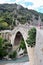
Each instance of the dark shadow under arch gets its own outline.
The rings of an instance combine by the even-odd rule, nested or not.
[[[26,52],[27,53],[26,45],[23,37],[22,33],[18,31],[16,34],[14,41],[14,48],[15,50],[19,49],[20,51],[20,49],[24,50],[24,54]]]
[[[14,41],[14,45],[16,46],[17,44],[18,46],[23,37],[21,33],[21,32],[18,31],[16,34]]]
[[[28,61],[29,61],[28,56],[28,54],[25,42],[24,38],[21,32],[19,31],[18,31],[15,36],[14,41],[14,45],[13,49],[17,51],[18,57],[20,57],[20,61],[23,57],[22,63],[23,62],[25,61],[25,62]],[[21,52],[23,51],[24,49],[24,52]],[[22,48],[22,51],[21,50]],[[18,55],[18,53],[19,53],[19,54]]]

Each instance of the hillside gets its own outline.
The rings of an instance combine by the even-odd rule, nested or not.
[[[23,7],[23,6],[15,4],[0,4],[0,30],[9,29],[13,29],[13,28],[16,24],[15,23],[17,19],[21,24],[23,24],[29,21],[30,19],[32,23],[33,17],[34,14],[36,20],[38,20],[39,14],[41,17],[42,23],[43,21],[43,14],[33,10],[28,10],[28,9]]]

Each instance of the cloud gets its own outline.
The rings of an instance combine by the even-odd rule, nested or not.
[[[32,6],[34,4],[31,2],[25,2],[23,3],[27,6]]]
[[[22,5],[23,6],[28,8],[29,9],[33,9],[38,11],[40,11],[38,10],[43,11],[43,7],[42,9],[43,5],[43,0],[16,0],[15,2]],[[41,8],[41,6],[42,6],[42,7]]]
[[[43,6],[41,6],[37,8],[37,11],[43,13]]]
[[[43,0],[2,0],[4,1],[0,0],[0,4],[3,3],[15,3],[20,4],[25,7],[29,9],[33,9],[39,11],[39,9],[42,13],[43,9]]]
[[[0,0],[0,4],[5,3],[15,3],[15,0],[2,0],[4,1]]]

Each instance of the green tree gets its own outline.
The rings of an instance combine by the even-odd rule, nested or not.
[[[16,59],[17,55],[17,53],[18,52],[14,51],[10,54],[9,53],[9,57],[13,59]]]
[[[3,59],[4,56],[8,55],[9,51],[8,53],[10,47],[11,50],[12,46],[11,44],[8,44],[10,43],[6,40],[4,40],[1,36],[0,39],[0,59]]]
[[[0,59],[2,59],[5,55],[6,57],[7,53],[3,47],[3,39],[4,38],[0,37]]]
[[[34,47],[36,42],[36,28],[33,28],[29,30],[28,33],[28,37],[26,41],[27,41],[28,46]]]
[[[18,48],[22,49],[20,48],[25,49],[26,49],[26,46],[24,40],[22,39],[20,43],[20,47]]]

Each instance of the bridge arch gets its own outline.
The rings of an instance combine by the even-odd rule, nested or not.
[[[24,28],[16,28],[15,32],[13,29],[12,33],[13,31],[11,38],[11,44],[13,45],[14,44],[14,40],[18,32],[21,34],[24,40],[24,43],[26,41],[27,37],[27,33],[28,31]]]
[[[14,45],[14,40],[18,32],[20,32],[24,40],[26,47],[28,55],[30,61],[29,62],[30,65],[33,65],[34,63],[34,50],[31,48],[29,48],[26,42],[28,34],[28,32],[30,28],[26,29],[28,28],[20,27],[15,27],[17,28],[13,30],[12,33],[11,40],[11,44]],[[14,48],[13,49],[14,51]]]
[[[22,39],[24,40],[22,33],[19,31],[18,31],[15,36],[14,43],[15,47],[16,45],[20,45],[19,44]]]

